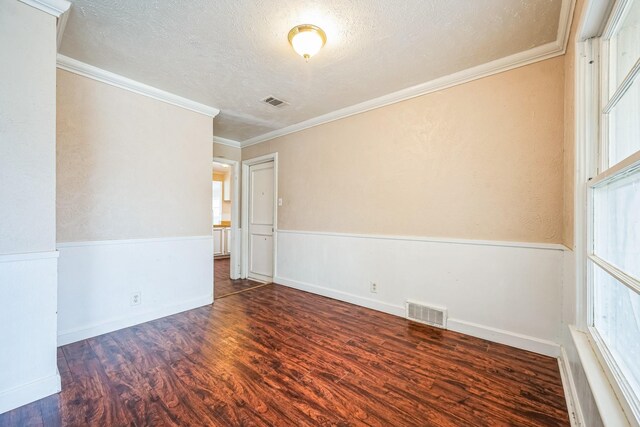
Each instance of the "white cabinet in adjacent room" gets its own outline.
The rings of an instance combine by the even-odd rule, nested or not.
[[[230,232],[230,228],[224,228],[223,236],[224,244],[224,248],[223,250],[225,255],[229,255],[231,252]]]
[[[229,255],[231,251],[230,232],[230,228],[220,228],[216,227],[213,231],[214,249],[214,256]]]
[[[214,256],[221,255],[223,255],[224,247],[224,238],[223,229],[221,228],[214,228],[213,232],[214,248]]]

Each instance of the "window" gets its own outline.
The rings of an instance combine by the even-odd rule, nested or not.
[[[612,12],[610,20],[600,41],[601,74],[600,144],[597,175],[589,181],[588,261],[587,265],[591,300],[589,328],[604,365],[608,368],[621,396],[636,419],[640,419],[640,0],[618,1]]]

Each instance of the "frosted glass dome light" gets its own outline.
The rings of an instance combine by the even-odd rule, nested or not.
[[[322,29],[314,25],[305,24],[303,25],[299,25],[291,29],[288,35],[289,41],[295,52],[307,60],[317,53],[322,48],[326,42],[326,35]]]

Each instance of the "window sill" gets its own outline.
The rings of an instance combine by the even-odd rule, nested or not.
[[[602,420],[605,426],[630,426],[630,424],[602,367],[590,343],[587,335],[570,325],[571,334],[581,363],[587,378],[587,380]]]

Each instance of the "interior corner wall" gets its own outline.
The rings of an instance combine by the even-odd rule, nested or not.
[[[446,307],[450,317],[449,328],[547,354],[559,355],[563,256],[562,239],[563,196],[563,170],[564,58],[560,56],[297,132],[241,149],[243,160],[277,151],[279,162],[278,193],[284,204],[278,208],[277,244],[279,249],[276,282],[404,316],[404,303],[409,299]],[[370,282],[378,283],[378,293],[370,293]]]
[[[59,287],[58,344],[64,344],[213,302],[213,254],[211,220],[211,196],[212,122],[211,117],[62,70],[58,70],[57,114],[57,222],[59,258]],[[133,298],[137,293],[140,303],[134,305]]]
[[[235,161],[240,161],[242,157],[240,148],[233,147],[213,142],[213,157],[219,157]]]
[[[575,35],[577,23],[579,20],[582,9],[583,1],[578,0],[574,12],[574,17],[566,52],[564,56],[564,122],[563,157],[563,209],[562,242],[566,247],[572,250],[574,249],[574,229],[575,155],[576,128],[575,119],[576,110],[575,106],[576,62]]]
[[[0,174],[0,367],[0,413],[42,398],[60,390],[60,378],[57,372],[56,321],[57,254],[55,250],[55,108],[56,17],[18,1],[0,1]]]

